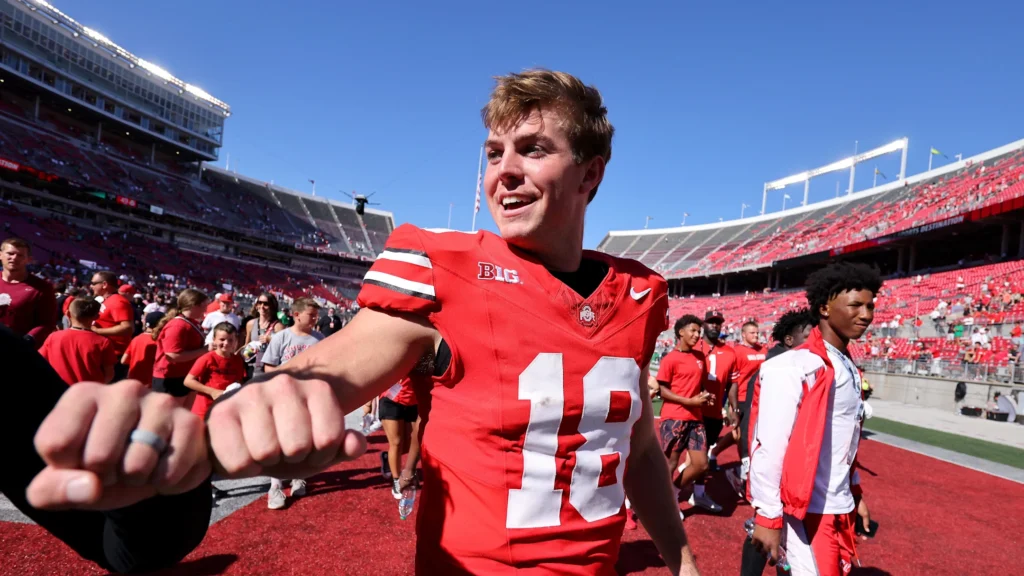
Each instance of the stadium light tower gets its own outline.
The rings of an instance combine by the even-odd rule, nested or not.
[[[804,195],[802,204],[806,205],[808,201],[810,178],[841,170],[850,169],[850,187],[847,194],[852,194],[855,169],[857,163],[897,151],[902,151],[901,164],[898,180],[902,180],[905,176],[908,146],[909,140],[905,137],[888,144],[832,163],[821,167],[803,172],[773,181],[764,184],[761,214],[765,213],[767,202],[767,195],[769,191],[780,190],[791,184],[804,182]]]

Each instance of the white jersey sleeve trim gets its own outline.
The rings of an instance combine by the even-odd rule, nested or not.
[[[364,278],[364,282],[393,290],[400,293],[415,296],[434,301],[436,297],[434,287],[431,285],[409,280],[387,273],[372,270],[367,272]]]
[[[403,262],[427,268],[432,270],[432,265],[430,260],[427,256],[420,252],[408,251],[399,251],[395,249],[385,249],[377,258]]]

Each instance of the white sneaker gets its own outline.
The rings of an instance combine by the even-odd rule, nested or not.
[[[286,498],[283,492],[280,488],[271,488],[268,494],[268,508],[272,510],[278,510],[285,507]]]
[[[391,493],[395,500],[402,500],[402,492],[400,488],[400,479],[393,479]]]
[[[301,479],[296,479],[291,481],[291,490],[290,495],[292,498],[299,497],[306,495],[306,484],[305,480]]]
[[[698,506],[712,512],[718,513],[722,511],[721,506],[716,503],[705,493],[702,497],[698,497],[694,494],[691,495],[688,502],[691,506]]]

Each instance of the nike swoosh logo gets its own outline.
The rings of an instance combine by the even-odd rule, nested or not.
[[[648,288],[640,292],[636,292],[632,286],[630,289],[630,294],[633,299],[638,301],[643,298],[646,294],[650,292],[651,288]]]

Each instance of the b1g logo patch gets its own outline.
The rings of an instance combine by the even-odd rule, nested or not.
[[[478,262],[478,279],[485,280],[492,280],[512,284],[520,284],[519,276],[517,271],[503,268],[494,264],[483,262]]]
[[[584,304],[579,308],[578,321],[585,327],[592,327],[596,322],[596,316],[591,308],[588,304]]]

